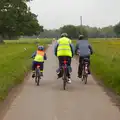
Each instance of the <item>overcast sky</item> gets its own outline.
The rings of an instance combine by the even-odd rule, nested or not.
[[[49,29],[54,28],[58,28],[62,26],[62,25],[69,24],[79,25],[80,23],[80,15],[84,16],[83,17],[83,24],[86,25],[101,27],[109,25],[113,25],[120,21],[120,0],[34,0],[28,4],[31,7],[31,11],[37,14],[38,15],[38,19],[41,25],[42,24],[45,28]]]

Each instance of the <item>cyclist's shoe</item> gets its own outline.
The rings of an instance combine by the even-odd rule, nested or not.
[[[35,77],[35,73],[33,73],[32,76],[33,79]]]
[[[60,70],[61,69],[57,69],[56,71],[58,78],[57,79],[61,78],[62,76]]]
[[[58,74],[60,73],[60,69],[58,68],[56,71],[57,75]]]
[[[69,77],[67,82],[70,84],[71,84],[71,79]]]
[[[62,77],[60,73],[57,74],[58,78],[57,79],[61,78]]]
[[[32,78],[36,77],[35,76],[35,71],[32,71]]]
[[[78,78],[82,78],[82,75],[78,75]]]

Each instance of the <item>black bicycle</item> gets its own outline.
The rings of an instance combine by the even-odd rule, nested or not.
[[[63,77],[62,75],[63,83],[63,89],[65,90],[66,89],[66,85],[68,81],[68,69],[67,62],[69,61],[64,60],[63,62],[62,69]]]
[[[84,58],[82,61],[82,82],[83,80],[85,84],[87,84],[88,72],[89,59],[88,58]]]
[[[41,77],[40,66],[41,65],[37,65],[35,71],[35,82],[37,85],[38,87],[40,82]]]

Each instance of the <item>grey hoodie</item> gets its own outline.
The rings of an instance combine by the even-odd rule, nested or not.
[[[87,56],[89,56],[94,53],[93,52],[91,45],[88,43],[88,40],[78,40],[76,45],[75,52],[75,53],[80,52],[80,56],[82,57]]]

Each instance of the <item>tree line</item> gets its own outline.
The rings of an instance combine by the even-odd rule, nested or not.
[[[0,38],[7,39],[13,39],[18,37],[22,35],[24,36],[25,35],[36,35],[40,34],[41,31],[43,31],[43,26],[40,26],[37,19],[37,15],[31,12],[29,7],[27,6],[27,2],[32,1],[30,0],[0,0]]]
[[[86,37],[93,38],[107,38],[116,37],[120,37],[120,23],[119,23],[114,26],[110,25],[112,26],[109,26],[101,28],[86,26],[85,25],[81,26],[69,25],[64,25],[64,26],[59,28],[59,29],[50,30],[46,30],[42,33],[40,35],[41,39],[43,37],[53,38],[54,36],[55,38],[59,37],[62,32],[64,32],[68,33],[69,37],[72,38],[78,38],[79,33],[80,34],[82,34]]]

